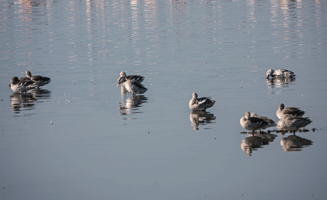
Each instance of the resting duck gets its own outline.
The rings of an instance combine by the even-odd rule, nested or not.
[[[268,77],[266,77],[268,80],[270,75],[273,78],[288,78],[295,77],[295,76],[294,72],[288,70],[282,69],[275,70],[271,69],[270,69],[266,72],[266,76]]]
[[[26,76],[36,84],[37,88],[39,88],[39,87],[47,84],[51,82],[51,79],[47,77],[39,76],[41,75],[33,76],[32,75],[30,71],[26,71]]]
[[[18,77],[13,77],[11,80],[11,84],[9,86],[11,87],[12,91],[18,93],[22,94],[24,92],[26,93],[27,91],[36,87],[37,87],[34,83],[33,81],[29,81],[21,82],[19,81]]]
[[[293,116],[300,116],[300,117],[304,115],[305,113],[305,111],[303,111],[296,107],[289,107],[285,108],[284,104],[282,102],[279,106],[279,108],[276,112],[277,117],[280,119],[282,119],[286,117]]]
[[[146,92],[147,90],[140,82],[133,80],[131,80],[126,77],[120,77],[118,80],[117,88],[120,84],[121,85],[127,90],[133,94],[134,97],[135,95],[136,94],[142,94]]]
[[[288,117],[281,119],[277,124],[277,128],[281,130],[287,130],[296,132],[296,131],[302,127],[304,127],[308,125],[312,122],[308,117],[292,116],[288,116]]]
[[[253,112],[254,113],[251,113],[250,117],[253,117],[261,119],[267,122],[268,123],[268,127],[272,127],[277,125],[272,119],[262,116],[258,116],[257,114]]]
[[[271,126],[270,125],[267,121],[266,121],[262,119],[255,117],[250,117],[250,112],[248,111],[246,111],[244,116],[240,119],[240,123],[241,125],[244,129],[252,131],[253,134],[255,130],[259,130],[261,133],[261,129],[265,129]]]
[[[206,97],[198,98],[198,97],[197,93],[193,92],[192,97],[192,98],[189,103],[189,106],[191,110],[201,110],[205,111],[208,108],[212,107],[215,103],[216,102],[215,100],[211,100],[210,97]]]

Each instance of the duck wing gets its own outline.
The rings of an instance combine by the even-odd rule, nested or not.
[[[141,83],[144,79],[145,77],[138,75],[130,75],[125,77],[129,80],[131,80]]]
[[[39,75],[35,76],[34,77],[33,75],[32,80],[36,82],[39,81],[46,81],[47,82],[51,80],[50,78],[41,76]]]

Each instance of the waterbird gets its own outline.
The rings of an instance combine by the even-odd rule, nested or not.
[[[294,131],[295,132],[302,127],[304,127],[308,125],[312,122],[308,117],[293,116],[289,116],[287,117],[282,119],[278,121],[277,126],[277,128],[284,131],[285,130],[293,132],[291,131]]]
[[[246,111],[244,116],[240,119],[240,124],[244,129],[252,131],[253,134],[255,130],[259,130],[261,133],[261,129],[265,129],[271,126],[270,125],[267,121],[266,121],[262,119],[255,117],[251,117],[249,111]]]
[[[294,72],[284,69],[276,69],[278,70],[269,69],[266,73],[266,77],[268,80],[270,76],[273,78],[290,78],[295,76]]]
[[[201,110],[205,111],[208,108],[212,107],[215,103],[216,102],[215,100],[211,100],[210,97],[206,97],[198,98],[198,97],[197,93],[193,92],[192,97],[192,98],[189,103],[189,106],[191,110]]]
[[[263,120],[267,122],[268,123],[268,127],[273,127],[277,125],[272,119],[262,116],[258,116],[257,114],[253,112],[254,113],[251,113],[250,117],[255,117]]]
[[[11,87],[12,91],[18,93],[22,94],[24,92],[26,93],[27,91],[32,89],[36,87],[37,87],[33,81],[29,81],[21,82],[19,81],[18,77],[13,77],[11,80],[11,84],[9,86]]]
[[[126,74],[123,70],[121,73],[120,71],[120,77],[125,77],[129,80],[133,80],[138,82],[141,83],[145,78],[145,76],[136,75],[132,75],[126,76]]]
[[[27,71],[25,72],[27,77],[35,83],[38,89],[41,86],[45,85],[51,82],[51,79],[47,77],[39,76],[41,75],[32,76],[31,72],[29,71]]]
[[[293,116],[300,116],[300,117],[304,115],[305,113],[305,111],[298,109],[300,108],[294,107],[286,107],[286,109],[284,105],[282,102],[279,106],[279,108],[276,112],[277,117],[280,119],[282,119],[286,117]]]
[[[120,84],[121,85],[129,92],[131,92],[135,97],[135,94],[142,94],[146,92],[148,90],[139,82],[134,80],[126,79],[128,78],[123,76],[118,79],[118,81],[117,88]]]

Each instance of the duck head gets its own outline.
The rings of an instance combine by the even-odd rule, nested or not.
[[[274,72],[274,70],[273,69],[269,69],[266,73],[266,77],[268,80],[269,76],[272,76]]]

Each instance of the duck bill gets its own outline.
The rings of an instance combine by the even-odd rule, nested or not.
[[[119,85],[118,83],[116,87],[119,87],[120,83]]]

